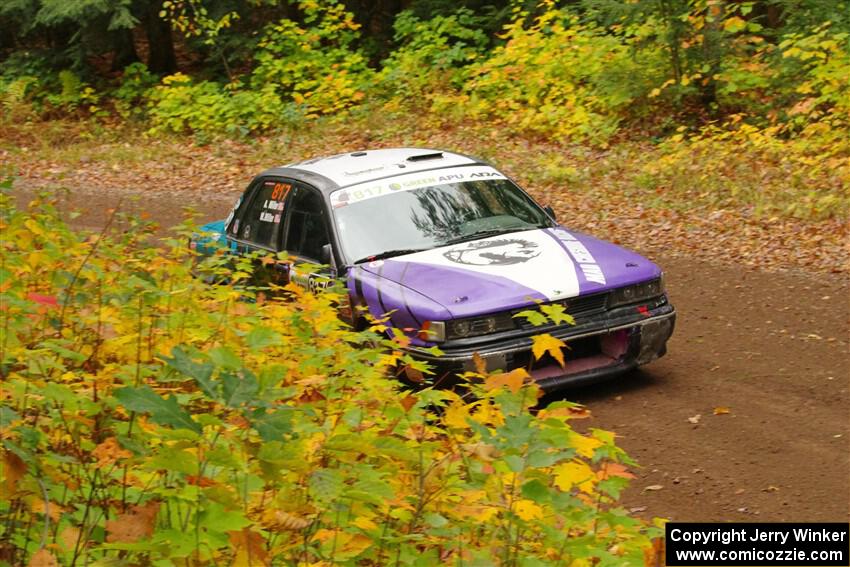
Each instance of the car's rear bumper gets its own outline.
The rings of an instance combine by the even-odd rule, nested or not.
[[[444,354],[437,356],[411,348],[413,356],[429,363],[434,369],[438,379],[465,371],[474,371],[474,354],[481,357],[488,371],[507,371],[520,367],[528,369],[533,379],[546,391],[600,381],[607,379],[652,361],[666,353],[666,344],[674,329],[676,316],[675,308],[665,301],[652,307],[645,306],[641,309],[631,306],[605,312],[576,324],[516,332],[495,341],[473,345],[459,345],[440,349]],[[561,367],[556,361],[546,356],[540,360],[534,360],[531,354],[533,335],[547,333],[563,341],[569,347],[564,350],[565,366]]]

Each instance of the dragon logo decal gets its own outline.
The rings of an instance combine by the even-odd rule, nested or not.
[[[527,240],[512,238],[505,238],[501,239],[476,241],[452,248],[443,253],[444,258],[459,264],[479,266],[509,266],[524,263],[540,255],[541,251],[538,244]]]

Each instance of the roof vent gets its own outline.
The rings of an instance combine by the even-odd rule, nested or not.
[[[367,152],[363,151],[359,151],[349,154],[353,157],[361,157],[367,155]]]
[[[434,153],[421,154],[408,157],[406,161],[415,162],[428,160],[435,159],[440,159],[444,157],[442,152],[432,152]]]

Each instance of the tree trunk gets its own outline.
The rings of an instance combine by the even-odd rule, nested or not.
[[[170,24],[158,16],[162,6],[162,1],[150,2],[145,23],[145,28],[149,46],[148,68],[152,73],[163,74],[171,74],[177,70],[176,60]]]
[[[132,30],[130,29],[121,29],[113,32],[114,54],[112,64],[112,71],[120,71],[130,64],[140,61],[136,50]]]

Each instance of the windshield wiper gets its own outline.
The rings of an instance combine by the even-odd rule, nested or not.
[[[447,245],[456,244],[490,236],[494,236],[527,230],[535,227],[519,227],[481,230],[445,241],[442,245]]]
[[[357,264],[369,261],[373,261],[420,252],[430,249],[431,248],[415,248],[411,249],[398,249],[390,250],[367,256],[353,262]]]

